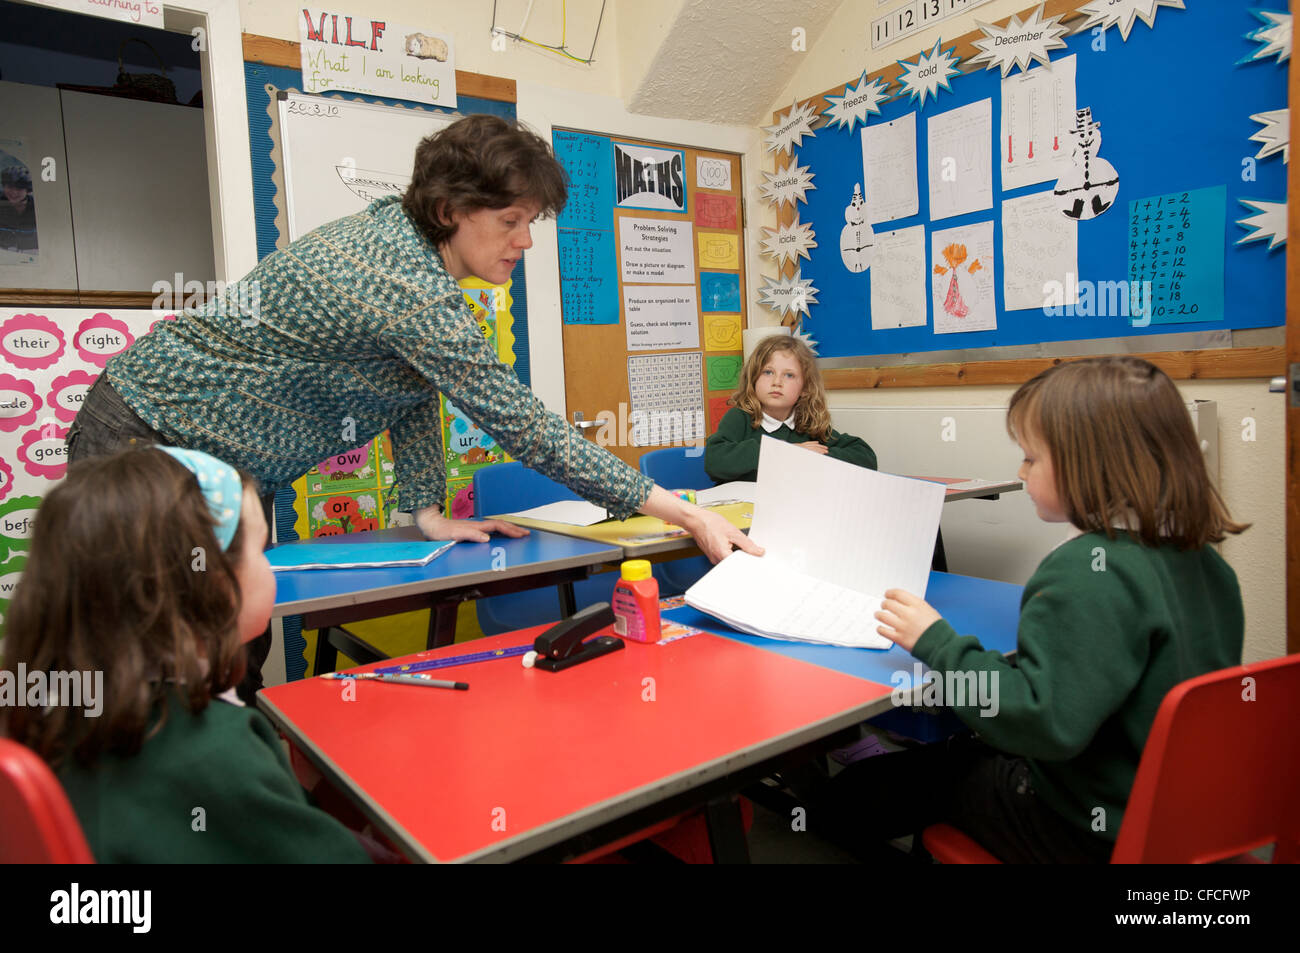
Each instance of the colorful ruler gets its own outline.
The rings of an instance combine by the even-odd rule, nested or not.
[[[534,649],[532,643],[525,645],[463,655],[430,659],[399,665],[383,667],[373,670],[378,674],[396,674],[418,672],[451,667],[512,657],[518,657]]]

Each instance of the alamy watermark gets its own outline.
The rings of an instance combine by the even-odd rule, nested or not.
[[[890,683],[895,686],[891,692],[891,701],[897,707],[922,705],[928,707],[974,707],[979,709],[981,717],[995,717],[1000,709],[999,694],[999,673],[995,671],[968,671],[926,672],[918,661],[910,672],[900,670],[891,674]]]
[[[252,327],[260,322],[260,284],[258,280],[241,279],[234,282],[212,280],[205,282],[194,279],[186,281],[182,273],[176,273],[173,280],[163,279],[153,283],[151,290],[155,295],[152,305],[154,310],[175,310],[207,308],[212,316],[235,318],[245,327]]]
[[[15,671],[0,670],[0,707],[29,707],[43,709],[57,707],[84,707],[86,717],[99,717],[103,709],[103,671],[28,671],[25,663],[19,662]]]
[[[50,896],[51,907],[49,917],[51,924],[130,925],[133,933],[149,933],[151,928],[151,908],[152,892],[148,889],[82,889],[78,882],[72,882],[68,890],[54,890]]]
[[[667,445],[687,447],[687,456],[699,456],[703,454],[706,434],[705,417],[703,410],[630,411],[628,404],[621,402],[617,413],[607,410],[600,411],[589,425],[597,428],[594,437],[596,443],[601,447],[618,446],[654,447]]]
[[[1152,303],[1152,281],[1102,281],[1080,280],[1071,272],[1065,282],[1049,281],[1043,285],[1043,313],[1049,317],[1105,317],[1112,316],[1134,318],[1131,324],[1135,327],[1145,327],[1150,324],[1154,311]]]

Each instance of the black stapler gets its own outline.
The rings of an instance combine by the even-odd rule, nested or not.
[[[556,624],[535,639],[534,648],[538,656],[534,664],[536,668],[552,671],[558,671],[624,648],[624,641],[614,636],[606,635],[584,643],[584,639],[615,621],[610,604],[604,602],[595,604]]]

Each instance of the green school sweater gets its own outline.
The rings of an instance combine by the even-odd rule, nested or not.
[[[292,772],[273,726],[263,715],[252,709],[214,699],[204,711],[193,715],[173,698],[168,719],[160,733],[148,739],[135,757],[104,756],[88,768],[69,761],[58,772],[97,863],[368,863],[370,858],[353,835],[337,820],[313,806]]]
[[[1100,533],[1084,534],[1063,544],[1047,556],[1026,585],[1022,599],[1014,665],[997,652],[985,650],[974,636],[959,636],[945,620],[933,623],[914,646],[913,655],[939,672],[972,672],[997,674],[997,714],[982,718],[978,703],[952,707],[961,720],[993,746],[1028,759],[1037,793],[1069,822],[1110,842],[1116,839],[1143,748],[1160,703],[1174,685],[1197,675],[1240,664],[1244,629],[1243,607],[1236,574],[1211,546],[1183,552],[1170,545],[1148,548],[1121,530],[1113,541]]]
[[[784,424],[770,435],[760,426],[754,426],[749,415],[739,408],[733,407],[724,415],[715,433],[707,439],[705,451],[705,470],[716,483],[756,480],[761,438],[765,435],[791,443],[802,443],[814,440],[812,436],[799,433]],[[860,438],[832,430],[829,440],[823,442],[831,457],[873,470],[877,468],[877,458],[871,447]]]

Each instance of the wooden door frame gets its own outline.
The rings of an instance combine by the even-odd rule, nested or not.
[[[1285,462],[1286,500],[1286,653],[1291,654],[1300,652],[1300,464],[1296,461],[1300,449],[1300,410],[1289,380],[1287,387]],[[1300,237],[1300,202],[1290,202],[1290,195],[1300,195],[1300,170],[1288,164],[1287,194],[1288,198],[1286,260],[1286,358],[1289,369],[1300,363],[1300,249],[1296,246]],[[1288,101],[1300,101],[1300,74],[1294,56],[1289,60]],[[1299,123],[1293,111],[1290,117],[1292,139]]]

